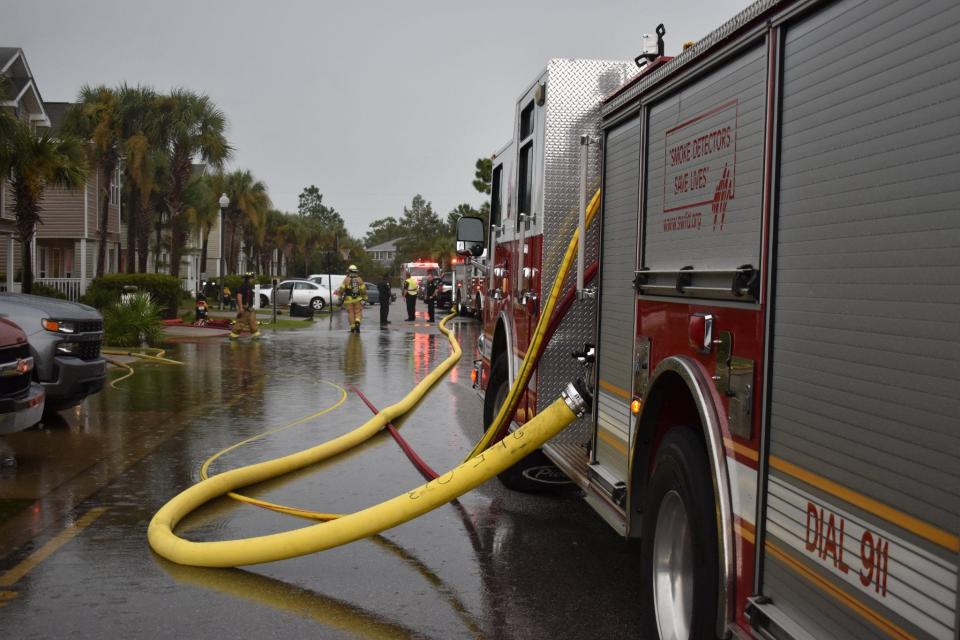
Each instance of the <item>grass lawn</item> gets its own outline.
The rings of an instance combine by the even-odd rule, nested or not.
[[[269,329],[285,330],[306,328],[312,326],[312,322],[304,318],[290,318],[285,309],[283,314],[278,310],[276,323],[271,322],[272,318],[272,312],[268,310],[260,310],[257,314],[257,319],[261,327]],[[195,316],[194,307],[179,307],[179,318],[186,324],[192,324]],[[207,310],[210,318],[227,318],[233,320],[236,316],[236,312],[227,310],[221,311],[215,308]],[[330,313],[329,308],[314,315],[314,322],[324,319],[328,319]],[[334,310],[335,314],[340,310]]]

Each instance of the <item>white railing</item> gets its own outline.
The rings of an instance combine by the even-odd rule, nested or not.
[[[70,301],[78,301],[81,294],[81,278],[37,278],[35,282],[55,289],[65,294]]]

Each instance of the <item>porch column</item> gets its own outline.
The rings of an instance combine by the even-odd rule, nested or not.
[[[80,246],[80,291],[81,295],[85,294],[87,287],[87,241],[84,237],[79,240]]]
[[[15,241],[12,233],[7,236],[6,276],[6,292],[13,292],[14,278],[14,261]]]

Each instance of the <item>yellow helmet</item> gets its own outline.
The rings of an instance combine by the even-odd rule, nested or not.
[[[351,264],[348,268],[348,272],[353,273],[358,272],[358,267],[357,269],[356,265]]]

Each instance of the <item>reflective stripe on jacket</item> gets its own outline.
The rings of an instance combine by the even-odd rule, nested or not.
[[[418,293],[419,289],[419,285],[416,279],[412,276],[405,281],[406,287],[406,294],[414,296]]]

